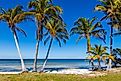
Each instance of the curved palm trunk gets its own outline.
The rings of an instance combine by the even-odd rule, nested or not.
[[[38,30],[37,31],[37,39],[36,46],[35,57],[33,67],[33,71],[36,72],[37,72],[37,61],[39,48],[40,39],[40,35],[38,34],[40,34],[41,24],[40,22],[42,21],[37,21],[37,19],[35,17],[36,26]]]
[[[37,40],[36,47],[35,57],[33,67],[33,71],[37,72],[37,60],[39,48],[39,42],[41,41]]]
[[[25,65],[20,51],[19,44],[17,39],[18,39],[16,34],[17,33],[13,32],[15,42],[18,53],[21,61],[22,69],[23,73],[25,71],[27,71]]]
[[[46,57],[42,67],[41,71],[43,71],[47,62],[50,51],[51,46],[52,46],[53,39],[52,37],[49,45],[49,46]]]
[[[112,51],[113,39],[113,27],[111,25],[110,32],[110,53],[112,56],[112,52],[113,50]],[[107,69],[111,69],[112,65],[112,61],[113,60],[109,59],[109,68]]]

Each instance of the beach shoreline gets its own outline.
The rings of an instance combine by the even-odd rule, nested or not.
[[[58,70],[48,71],[44,73],[57,74],[82,74],[82,75],[91,73],[93,71],[89,71],[88,69],[63,69],[61,70],[60,70],[56,71]]]
[[[63,69],[56,71],[58,70],[51,70],[53,71],[48,70],[47,72],[45,69],[45,72],[26,72],[28,74],[38,74],[39,73],[40,75],[43,74],[47,75],[45,74],[49,75],[47,74],[52,75],[80,75],[84,77],[92,77],[105,76],[110,74],[121,73],[121,68],[120,67],[118,68],[113,68],[109,70],[103,71],[91,71],[88,69]],[[17,75],[26,73],[21,71],[19,72],[0,72],[0,75]]]

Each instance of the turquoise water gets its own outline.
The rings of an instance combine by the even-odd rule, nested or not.
[[[49,59],[47,63],[45,68],[47,69],[48,68],[73,68],[88,69],[90,67],[89,64],[89,60],[85,59]],[[20,71],[21,69],[21,64],[19,59],[0,59],[0,72],[5,72],[16,71]],[[33,66],[33,64],[34,60],[32,59],[24,59],[24,63],[25,61],[26,68],[32,68]],[[38,62],[38,67],[41,67],[44,60],[43,59],[39,59]],[[97,61],[95,61],[95,64],[97,64]]]

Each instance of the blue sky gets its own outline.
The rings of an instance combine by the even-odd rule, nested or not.
[[[92,18],[92,17],[96,16],[99,18],[100,18],[104,15],[102,13],[96,12],[94,10],[95,5],[98,3],[98,0],[53,0],[55,5],[58,5],[62,7],[63,8],[63,12],[62,16],[64,20],[67,25],[68,32],[73,26],[74,21],[75,21],[80,17]],[[84,39],[80,40],[80,41],[77,45],[75,42],[77,38],[77,36],[73,36],[68,40],[66,45],[62,44],[64,45],[60,48],[56,42],[55,40],[52,47],[49,58],[53,58],[60,59],[58,58],[65,59],[77,59],[84,58],[87,56],[85,52],[86,52],[86,40]],[[31,21],[27,22],[23,22],[20,24],[18,24],[18,26],[24,29],[27,34],[27,37],[24,37],[22,34],[18,33],[20,43],[20,47],[22,54],[23,58],[26,59],[33,59],[35,55],[35,44],[36,46],[35,33],[36,27],[34,22],[30,22]],[[0,22],[0,59],[11,59],[15,58],[17,59],[19,58],[15,45],[12,33],[11,32],[6,24],[7,23]],[[24,6],[24,9],[28,8],[27,7],[27,2],[28,4],[29,0],[0,0],[0,7],[2,7],[6,9],[15,7],[18,4],[20,4]],[[41,44],[40,42],[39,58],[44,58],[48,47],[47,44],[45,47],[42,42]],[[107,44],[106,45],[101,41],[93,38],[91,41],[92,45],[97,44],[101,44],[105,46],[110,46],[109,45],[109,37],[108,35],[106,40],[107,42]],[[115,42],[113,46],[115,47],[113,48],[120,47],[121,47],[120,44],[121,45],[119,40],[121,40],[119,36],[115,37],[113,38],[115,38],[114,41]],[[109,27],[110,28],[107,24],[106,26],[106,21],[102,22],[102,23],[104,27],[108,33],[109,36]]]

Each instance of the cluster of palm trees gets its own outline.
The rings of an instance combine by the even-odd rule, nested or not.
[[[22,71],[26,71],[26,68],[20,51],[19,44],[19,40],[17,35],[17,31],[23,33],[26,37],[26,33],[24,32],[25,31],[16,25],[26,20],[35,21],[35,24],[37,28],[35,31],[36,31],[36,44],[35,57],[33,67],[33,71],[37,71],[37,62],[39,47],[39,43],[43,41],[44,39],[44,44],[45,46],[48,41],[50,42],[49,45],[46,56],[45,60],[41,69],[41,71],[43,71],[47,62],[47,61],[53,41],[56,40],[58,43],[60,47],[61,45],[61,41],[65,43],[69,38],[68,31],[67,33],[66,25],[63,20],[61,16],[62,12],[63,12],[61,7],[57,6],[54,5],[52,0],[33,0],[28,3],[28,11],[24,11],[22,7],[22,6],[19,5],[12,9],[4,10],[6,9],[1,8],[0,17],[0,21],[4,21],[5,22],[9,25],[8,26],[13,34],[13,35],[18,52],[19,55],[21,60],[22,67]],[[99,68],[100,66],[100,61],[102,56],[110,55],[110,57],[113,53],[112,54],[113,35],[116,35],[121,33],[119,32],[114,34],[113,31],[114,28],[120,30],[120,26],[121,16],[120,12],[121,6],[121,1],[119,0],[100,0],[100,4],[95,7],[95,10],[103,12],[105,16],[99,21],[97,22],[96,17],[92,18],[91,20],[86,18],[81,17],[74,23],[74,27],[71,29],[71,33],[70,35],[76,34],[80,37],[77,40],[77,42],[83,38],[86,38],[87,42],[87,53],[89,53],[89,56],[92,56],[97,58],[99,62]],[[95,45],[95,47],[92,47],[91,45],[90,38],[93,37],[101,39],[104,43],[106,43],[105,38],[106,40],[106,32],[103,27],[101,23],[102,20],[107,20],[109,25],[111,26],[110,29],[110,54],[107,54],[106,51],[107,47],[106,47]],[[111,65],[111,60],[109,61],[110,65]],[[95,21],[96,23],[94,23]]]
[[[21,54],[19,46],[19,42],[17,34],[17,30],[18,31],[22,33],[26,36],[26,33],[19,27],[16,25],[19,23],[26,20],[33,20],[33,18],[34,18],[36,26],[37,26],[36,35],[36,42],[37,40],[36,46],[35,57],[33,71],[37,71],[37,61],[39,46],[40,41],[44,40],[44,44],[46,44],[49,40],[50,38],[50,43],[47,53],[47,55],[43,64],[42,70],[44,70],[45,65],[47,61],[50,50],[50,49],[52,45],[53,40],[57,40],[59,44],[59,46],[61,46],[61,42],[62,40],[65,44],[67,39],[68,39],[68,35],[67,31],[65,27],[66,26],[61,17],[62,10],[59,6],[55,6],[51,0],[33,0],[31,1],[30,1],[28,5],[29,11],[27,12],[22,9],[22,6],[19,5],[12,9],[4,10],[6,9],[1,8],[0,19],[0,21],[5,21],[8,25],[10,29],[13,34],[16,45],[18,52],[19,55],[21,60],[22,67],[22,71],[26,71],[26,68]]]
[[[104,17],[101,18],[100,21],[95,24],[92,23],[94,22],[96,18],[94,18],[91,20],[84,18],[80,18],[76,21],[74,25],[75,25],[75,27],[71,29],[71,34],[75,34],[79,35],[79,39],[78,37],[77,42],[81,39],[84,38],[88,39],[87,40],[87,53],[88,53],[90,58],[92,59],[93,58],[98,59],[99,65],[99,69],[100,67],[100,63],[101,57],[103,60],[103,57],[109,59],[109,68],[111,68],[112,63],[112,59],[114,62],[113,53],[113,47],[112,49],[113,41],[113,36],[121,34],[121,26],[120,28],[121,22],[121,0],[100,0],[98,5],[96,5],[95,10],[95,11],[99,11],[104,13]],[[107,47],[104,46],[104,47],[100,45],[95,45],[95,47],[91,47],[90,41],[90,37],[92,36],[100,39],[104,41],[104,43],[106,43],[105,40],[106,32],[102,27],[101,23],[100,22],[104,20],[107,20],[108,23],[106,24],[110,25],[110,52],[109,54],[107,53],[106,52]],[[118,32],[113,33],[115,32],[112,31],[115,29],[119,30],[118,31]]]
[[[120,32],[121,26],[120,28],[121,17],[120,19],[121,16],[120,11],[121,5],[121,1],[119,0],[102,0],[100,1],[101,3],[95,7],[95,10],[100,11],[104,13],[104,17],[102,17],[101,21],[106,20],[107,20],[108,23],[106,24],[110,25],[110,53],[112,56],[113,52],[113,47],[112,49],[113,41],[113,36],[117,34],[118,33],[114,34],[113,30],[116,29],[118,29]],[[112,64],[111,58],[109,61],[110,66],[111,68],[111,62]]]

